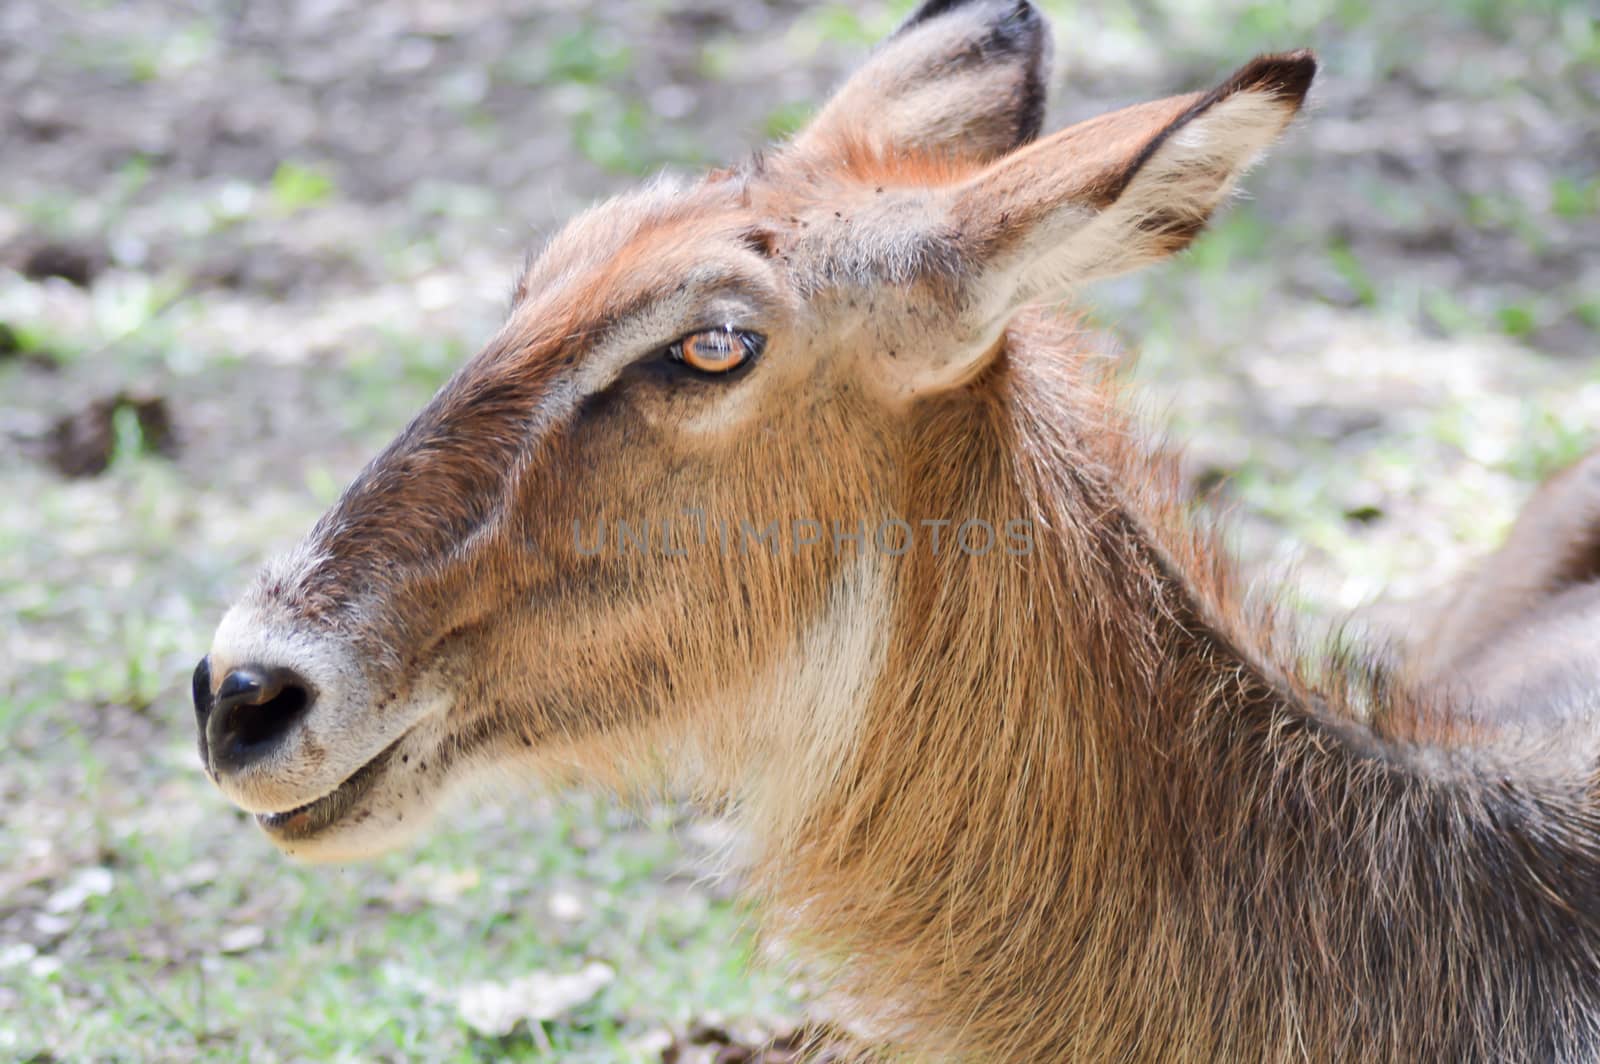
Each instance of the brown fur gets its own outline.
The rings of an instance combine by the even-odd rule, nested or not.
[[[1166,461],[1138,449],[1101,376],[1058,330],[1020,326],[978,401],[928,410],[922,431],[959,447],[925,447],[914,510],[1031,508],[1054,533],[1032,567],[971,559],[906,581],[891,678],[870,706],[868,739],[831,799],[814,810],[799,841],[772,855],[763,877],[776,914],[793,914],[794,932],[848,958],[844,983],[902,1043],[938,1056],[953,1044],[984,1060],[1519,1060],[1584,1059],[1594,1051],[1599,848],[1589,780],[1524,785],[1464,762],[1441,772],[1406,741],[1360,725],[1360,702],[1383,699],[1392,723],[1432,711],[1422,698],[1355,670],[1306,681],[1290,647],[1272,652],[1274,624],[1248,610],[1210,534],[1189,529]]]
[[[1600,517],[1592,465],[1547,489],[1426,654],[1392,667],[1371,650],[1329,653],[1245,593],[1216,536],[1187,509],[1169,456],[1143,445],[1096,343],[1065,318],[1020,304],[1169,253],[1194,236],[1240,172],[1300,108],[1315,66],[1307,53],[1261,58],[1213,91],[1130,108],[1027,146],[1044,53],[1034,13],[1012,0],[931,0],[839,99],[887,92],[882,109],[832,107],[795,143],[756,164],[608,203],[572,225],[524,272],[506,328],[357,480],[297,553],[269,570],[222,627],[209,675],[267,653],[332,679],[301,727],[332,765],[273,757],[217,780],[241,805],[270,814],[337,797],[350,772],[381,757],[377,779],[327,824],[268,830],[289,853],[340,858],[392,845],[427,816],[450,785],[494,769],[611,781],[666,774],[740,814],[753,841],[752,891],[767,922],[832,976],[845,1004],[887,1049],[970,1060],[1581,1060],[1600,1052],[1600,840],[1594,776],[1595,663],[1577,633],[1600,613],[1593,561]],[[845,530],[884,519],[1030,521],[1031,552],[795,550],[727,545],[727,526],[802,517]],[[727,324],[760,331],[768,346],[753,369],[713,381],[685,374],[658,350],[676,337]],[[1515,645],[1505,632],[1538,621],[1555,638],[1537,669],[1505,661],[1490,676],[1451,671],[1462,654]],[[586,550],[600,522],[674,530],[655,551]],[[930,101],[982,120],[929,126]],[[933,90],[960,55],[953,98]],[[1538,578],[1501,579],[1524,558]]]

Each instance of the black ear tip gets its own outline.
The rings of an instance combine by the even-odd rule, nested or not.
[[[994,8],[994,19],[1015,25],[1042,22],[1041,16],[1030,0],[925,0],[900,27],[901,31],[948,13],[963,9]]]
[[[1021,78],[1011,90],[1014,130],[1004,149],[1009,151],[1035,140],[1042,128],[1046,107],[1051,42],[1046,20],[1031,0],[925,0],[896,31],[891,40],[944,15],[960,15],[967,18],[975,47],[962,61],[1020,63]]]
[[[1297,109],[1302,104],[1314,80],[1318,67],[1314,53],[1307,48],[1290,52],[1259,56],[1236,72],[1229,80],[1226,95],[1242,91],[1267,92],[1274,96],[1290,100]]]

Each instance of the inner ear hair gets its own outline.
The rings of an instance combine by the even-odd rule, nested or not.
[[[1102,207],[1117,199],[1151,158],[1175,135],[1196,118],[1210,111],[1219,103],[1242,94],[1258,94],[1263,107],[1271,107],[1281,114],[1286,103],[1291,106],[1284,124],[1302,107],[1314,79],[1317,67],[1313,54],[1306,49],[1293,52],[1257,57],[1234,73],[1227,81],[1205,94],[1196,94],[1195,102],[1158,132],[1127,164],[1103,192]]]
[[[985,164],[1035,139],[1041,126],[1046,102],[1051,39],[1048,25],[1029,0],[928,0],[893,34],[839,90],[790,147],[789,155],[816,162],[832,161],[846,145],[866,146],[877,155],[939,157]]]
[[[950,209],[969,261],[975,262],[978,311],[989,323],[1024,302],[1061,297],[1076,283],[1133,269],[1170,255],[1192,241],[1244,171],[1279,137],[1301,107],[1317,70],[1309,51],[1257,57],[1213,90],[1135,105],[1073,126],[1006,157],[961,185]]]

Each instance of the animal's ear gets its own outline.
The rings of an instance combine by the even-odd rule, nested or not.
[[[1311,52],[1257,57],[1212,91],[1136,105],[1072,126],[1000,161],[953,190],[949,223],[963,263],[966,323],[981,343],[991,344],[1011,314],[1022,304],[1060,298],[1079,282],[1124,272],[1166,257],[1192,242],[1243,172],[1279,137],[1302,106],[1317,69]]]
[[[796,139],[791,150],[806,158],[825,160],[861,148],[879,155],[918,154],[987,162],[1035,139],[1043,118],[1051,41],[1045,21],[1028,0],[927,0],[869,58]]]

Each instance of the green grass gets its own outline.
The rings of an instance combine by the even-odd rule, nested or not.
[[[622,77],[628,73],[633,63],[631,49],[619,35],[594,24],[585,24],[553,40],[545,56],[544,77],[547,81],[587,84],[603,84]]]
[[[911,7],[911,0],[883,4],[810,6],[753,33],[726,28],[671,44],[665,4],[615,24],[600,11],[533,8],[503,48],[462,28],[439,30],[435,101],[473,128],[453,165],[421,176],[388,199],[358,199],[362,162],[297,146],[198,175],[128,143],[94,156],[104,171],[14,184],[0,175],[0,232],[145,245],[86,292],[0,270],[0,419],[30,439],[85,402],[132,387],[168,398],[182,445],[176,460],[154,455],[126,415],[116,420],[112,468],[91,480],[62,481],[20,446],[0,473],[0,729],[7,755],[0,804],[0,1058],[76,1060],[419,1060],[657,1061],[661,1034],[702,1018],[795,1020],[807,1012],[806,987],[756,963],[748,917],[705,872],[701,823],[667,800],[628,812],[609,796],[498,792],[448,814],[415,849],[351,869],[289,865],[207,783],[196,765],[186,679],[221,613],[263,558],[295,541],[359,468],[495,330],[528,231],[657,167],[743,154],[732,134],[788,135],[821,102],[839,57],[859,55]],[[1600,317],[1589,247],[1600,185],[1579,166],[1496,185],[1494,152],[1468,160],[1474,181],[1381,170],[1362,154],[1321,156],[1310,131],[1296,134],[1187,254],[1171,264],[1086,291],[1096,315],[1141,355],[1136,378],[1149,423],[1187,446],[1237,516],[1234,535],[1254,574],[1299,559],[1289,605],[1323,617],[1389,590],[1424,591],[1494,544],[1531,486],[1600,441]],[[1408,83],[1421,41],[1460,50],[1432,91],[1468,106],[1574,125],[1567,69],[1600,56],[1600,25],[1586,4],[1338,0],[1048,3],[1057,23],[1061,91],[1120,101],[1192,85],[1258,50],[1312,43],[1326,56],[1331,111],[1356,97],[1353,122]],[[252,69],[210,82],[233,40],[147,3],[95,7],[93,15],[146,14],[110,42],[90,18],[39,60],[63,78],[123,78],[121,91],[226,92],[248,102]],[[594,961],[612,968],[613,982],[560,1018],[491,1038],[465,1025],[456,998],[467,985],[578,970]],[[357,267],[285,296],[198,286],[191,264],[202,255],[281,247],[314,255],[334,247]],[[1588,267],[1545,285],[1480,259],[1470,240],[1437,253],[1486,270],[1429,272],[1396,243],[1434,228],[1501,241],[1509,259],[1573,256]],[[683,122],[653,113],[656,79],[715,82]],[[532,136],[560,155],[520,188],[489,177]],[[533,126],[513,127],[494,110],[505,93],[539,93]],[[1496,73],[1535,46],[1555,48],[1519,79]],[[422,306],[421,281],[443,279],[447,305]],[[821,74],[790,82],[770,58]]]
[[[523,801],[447,817],[423,848],[354,870],[290,867],[201,779],[187,743],[144,752],[168,775],[151,797],[128,791],[87,735],[69,730],[58,738],[77,761],[75,786],[98,806],[76,841],[110,877],[111,889],[59,914],[68,935],[61,949],[14,962],[6,977],[18,1000],[0,1024],[0,1039],[23,1054],[46,1047],[64,1059],[365,1059],[394,1056],[440,1060],[644,1060],[627,1045],[705,1014],[783,1015],[796,1007],[775,976],[747,973],[746,917],[736,908],[689,887],[675,815],[662,808],[635,819],[598,798]],[[503,1039],[481,1037],[464,1024],[456,1003],[462,987],[541,971],[568,972],[591,960],[603,961],[617,973],[611,985],[567,1015]]]
[[[278,165],[271,178],[270,191],[273,203],[282,212],[290,214],[326,203],[335,195],[336,187],[333,178],[320,169],[309,165],[288,161],[284,161]]]
[[[500,797],[449,814],[417,849],[355,869],[300,868],[287,863],[201,776],[193,749],[184,680],[228,596],[263,555],[305,529],[353,472],[354,453],[337,462],[302,453],[304,489],[268,496],[197,487],[168,461],[149,455],[134,426],[123,424],[112,469],[93,481],[63,482],[32,468],[8,472],[6,485],[31,501],[0,513],[0,607],[23,624],[32,650],[0,672],[0,722],[12,752],[0,868],[23,868],[29,853],[48,845],[51,859],[38,879],[26,879],[7,898],[31,919],[19,941],[0,938],[0,1054],[91,1060],[368,1059],[610,1061],[657,1060],[663,1036],[706,1016],[794,1018],[800,1009],[780,974],[748,971],[752,946],[745,912],[704,889],[708,871],[682,837],[686,822],[670,804],[631,813],[606,796]],[[460,361],[472,340],[397,332],[376,334],[325,381],[326,421],[376,448]],[[468,984],[575,970],[591,960],[611,966],[614,982],[571,1013],[500,1039],[481,1036],[464,1024],[456,998]],[[86,870],[108,869],[113,889],[54,914],[49,899]],[[106,327],[150,328],[148,315],[105,316]]]

